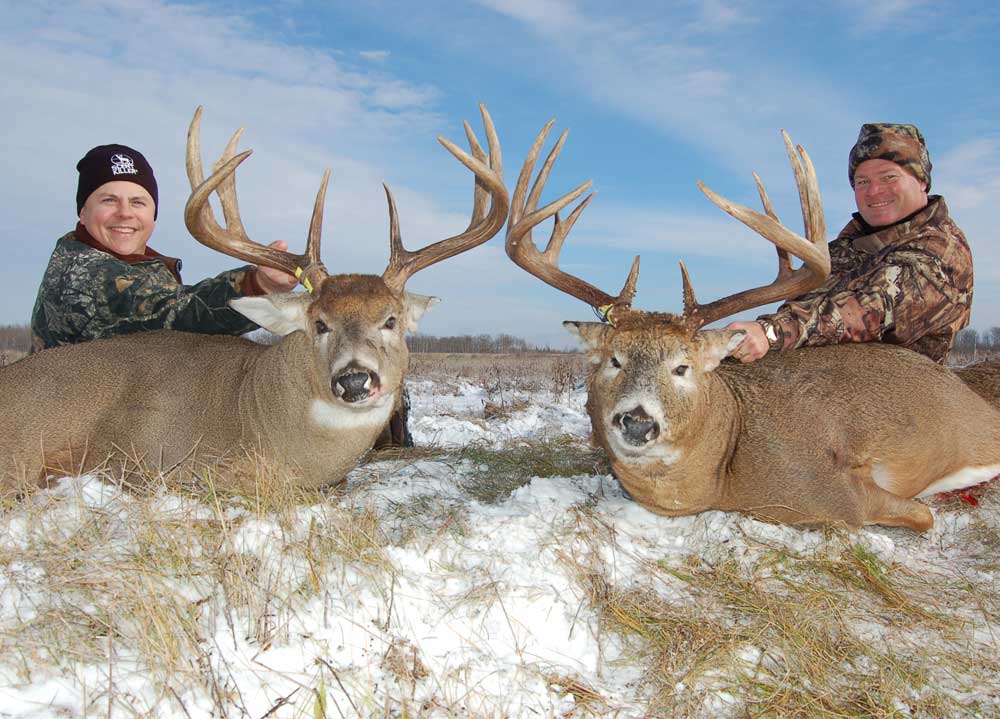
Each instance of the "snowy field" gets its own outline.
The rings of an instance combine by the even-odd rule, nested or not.
[[[417,377],[410,382],[412,431],[421,450],[380,454],[351,473],[347,485],[323,499],[265,486],[240,494],[171,492],[127,493],[93,476],[69,481],[0,516],[0,717],[728,717],[984,717],[1000,715],[999,504],[990,486],[975,499],[935,501],[936,526],[924,535],[879,528],[861,531],[792,529],[716,512],[681,518],[656,517],[630,501],[586,442],[589,427],[579,386],[556,395],[542,389],[492,388],[468,379]]]

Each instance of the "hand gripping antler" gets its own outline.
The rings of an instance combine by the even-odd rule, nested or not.
[[[299,255],[258,244],[247,236],[240,217],[235,184],[235,169],[253,152],[249,150],[236,155],[236,147],[244,129],[239,129],[230,140],[208,179],[204,180],[201,158],[200,135],[201,105],[196,110],[188,131],[186,159],[187,172],[192,190],[185,208],[185,222],[190,233],[201,243],[224,254],[256,264],[274,268],[295,275],[310,292],[329,275],[320,258],[320,241],[324,200],[330,172],[326,171],[316,198],[305,253]],[[223,210],[226,226],[224,230],[217,222],[208,201],[212,191],[216,192]]]
[[[734,294],[704,305],[698,304],[686,269],[682,261],[681,266],[684,289],[684,314],[681,321],[692,331],[714,321],[746,309],[797,296],[821,285],[830,273],[830,258],[825,235],[825,223],[816,174],[807,152],[800,146],[794,147],[787,133],[782,129],[782,134],[796,179],[807,239],[792,232],[779,222],[760,178],[754,172],[754,176],[766,215],[726,200],[698,181],[698,186],[714,204],[745,224],[776,246],[779,259],[778,277],[770,284]],[[789,254],[799,258],[805,263],[798,270],[792,270]]]
[[[464,126],[472,154],[467,153],[442,137],[438,138],[442,145],[476,175],[473,209],[469,226],[461,234],[433,243],[414,253],[403,248],[395,203],[389,188],[385,186],[390,216],[390,243],[391,251],[389,263],[382,276],[384,282],[395,291],[401,291],[409,277],[424,268],[484,243],[498,233],[506,220],[509,204],[509,200],[502,174],[502,160],[500,146],[492,120],[485,106],[479,104],[489,149],[488,159],[467,121]],[[492,201],[487,210],[487,200]]]
[[[558,256],[567,235],[595,193],[589,194],[570,214],[564,222],[557,213],[578,198],[591,187],[592,182],[588,181],[540,209],[536,209],[546,181],[568,135],[568,130],[564,131],[546,159],[529,193],[527,187],[538,156],[554,120],[551,120],[539,132],[522,167],[512,201],[505,248],[508,255],[518,266],[550,285],[591,305],[603,319],[613,321],[631,311],[631,303],[635,293],[640,258],[636,256],[624,287],[617,296],[611,296],[586,282],[559,269]],[[531,232],[534,227],[554,214],[555,218],[552,233],[544,251],[540,253],[531,237]]]

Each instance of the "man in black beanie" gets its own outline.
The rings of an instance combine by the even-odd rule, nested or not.
[[[292,290],[297,282],[293,276],[271,268],[245,266],[192,285],[182,284],[180,259],[165,257],[148,246],[158,213],[158,188],[152,168],[140,152],[121,144],[93,147],[77,164],[79,176],[76,204],[79,220],[75,229],[58,240],[45,272],[32,313],[32,351],[106,337],[157,329],[172,329],[203,333],[237,335],[257,329],[256,325],[228,307],[229,299]],[[279,241],[271,246],[287,250],[286,243]]]
[[[973,288],[972,256],[964,234],[950,217],[944,198],[929,194],[932,166],[923,136],[914,124],[864,123],[848,160],[848,175],[859,211],[829,246],[832,270],[823,286],[782,304],[775,313],[760,316],[755,322],[731,322],[726,328],[745,331],[748,335],[732,354],[744,363],[755,361],[769,351],[782,351],[800,347],[855,342],[881,341],[909,348],[943,363],[958,331],[969,323]]]

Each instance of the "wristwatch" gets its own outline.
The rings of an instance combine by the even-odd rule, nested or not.
[[[778,344],[778,333],[774,323],[769,320],[763,319],[757,319],[756,321],[762,328],[768,343],[769,349],[772,350],[776,348]]]

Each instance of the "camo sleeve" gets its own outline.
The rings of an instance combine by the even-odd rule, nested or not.
[[[839,239],[830,245],[834,269],[824,286],[780,306],[775,314],[768,316],[779,330],[779,350],[848,342],[884,341],[912,348],[938,361],[943,360],[958,330],[968,324],[972,295],[972,260],[968,245],[960,230],[950,222],[927,227],[909,241],[884,247],[874,254],[857,253]]]
[[[60,253],[58,247],[44,276],[32,317],[33,349],[37,349],[148,330],[167,329],[204,333],[237,335],[257,329],[257,325],[228,307],[228,300],[248,294],[256,294],[249,266],[231,270],[193,285],[180,284],[162,262],[124,263],[104,253],[89,250]]]

